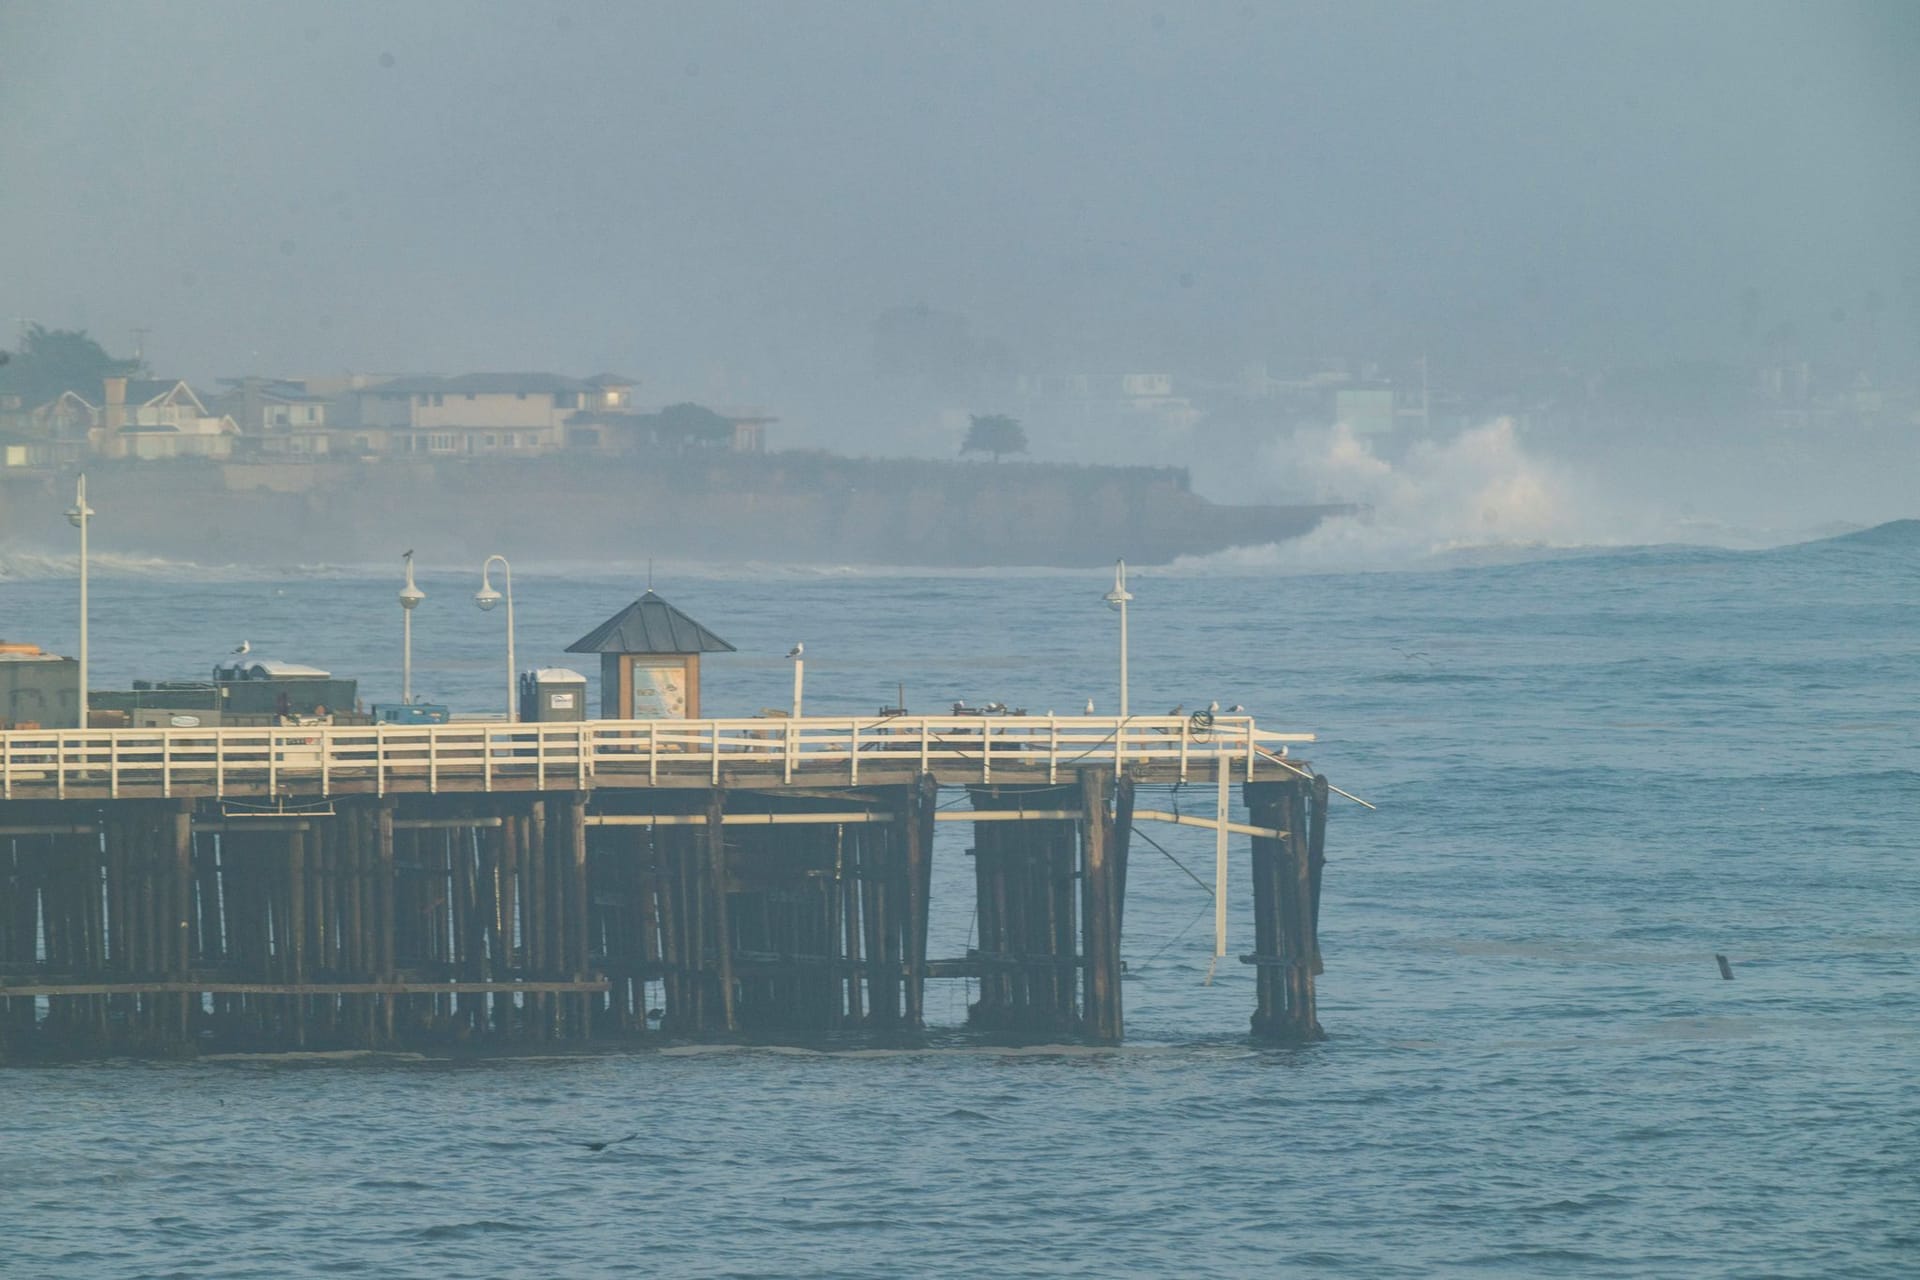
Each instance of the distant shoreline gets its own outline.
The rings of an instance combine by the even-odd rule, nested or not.
[[[1120,557],[1143,564],[1292,539],[1353,508],[1334,504],[1217,505],[1193,493],[1184,468],[849,458],[819,452],[752,454],[401,461],[393,459],[92,464],[87,468],[90,503],[103,513],[92,530],[98,551],[226,564],[352,563],[384,560],[411,546],[425,560],[465,560],[481,544],[530,558],[575,562],[672,556],[715,562],[816,562],[898,567],[1085,567]],[[47,542],[48,511],[69,496],[64,471],[0,472],[0,541]]]

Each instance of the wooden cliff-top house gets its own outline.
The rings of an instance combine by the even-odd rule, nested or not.
[[[568,653],[600,653],[603,719],[696,719],[700,717],[700,654],[712,652],[733,652],[736,648],[650,590],[567,648]]]

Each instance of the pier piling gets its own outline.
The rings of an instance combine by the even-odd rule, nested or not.
[[[769,733],[765,722],[656,724],[304,731],[285,742],[239,730],[0,733],[0,1057],[237,1048],[339,1048],[621,1038],[810,1035],[856,1029],[916,1031],[926,1025],[928,981],[974,982],[969,1024],[995,1033],[1117,1042],[1125,1036],[1123,947],[1131,833],[1137,819],[1216,827],[1214,820],[1135,806],[1138,788],[1231,777],[1242,784],[1251,843],[1257,1038],[1314,1040],[1328,783],[1264,752],[1250,721],[1200,734],[1183,718],[991,720],[891,719],[882,728],[840,721],[817,743],[812,720]],[[930,926],[942,824],[971,824],[972,942],[960,956],[929,956]],[[941,811],[942,793],[971,800],[971,810]]]

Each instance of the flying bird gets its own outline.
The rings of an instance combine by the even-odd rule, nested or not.
[[[639,1136],[636,1131],[620,1138],[609,1140],[583,1142],[579,1143],[591,1152],[600,1152],[613,1145],[631,1140]]]
[[[804,643],[796,643],[786,655],[787,659],[799,659],[803,657],[804,651]]]

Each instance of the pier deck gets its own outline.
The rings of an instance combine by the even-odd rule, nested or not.
[[[920,1027],[927,978],[969,977],[979,986],[968,1020],[985,1028],[1119,1040],[1122,1034],[1120,945],[1132,830],[1156,819],[1214,831],[1216,900],[1224,903],[1230,837],[1250,837],[1254,911],[1255,1034],[1296,1040],[1318,1037],[1313,994],[1327,783],[1285,752],[1312,736],[1259,730],[1250,716],[929,716],[671,721],[19,731],[0,732],[0,1055],[246,1046],[411,1045],[466,1040],[814,1033],[856,1027]],[[926,936],[938,828],[970,826],[977,943],[962,956],[929,957]],[[1167,812],[1136,803],[1138,788],[1191,784],[1214,801],[1212,814]],[[1232,786],[1241,787],[1249,821],[1229,819]]]

